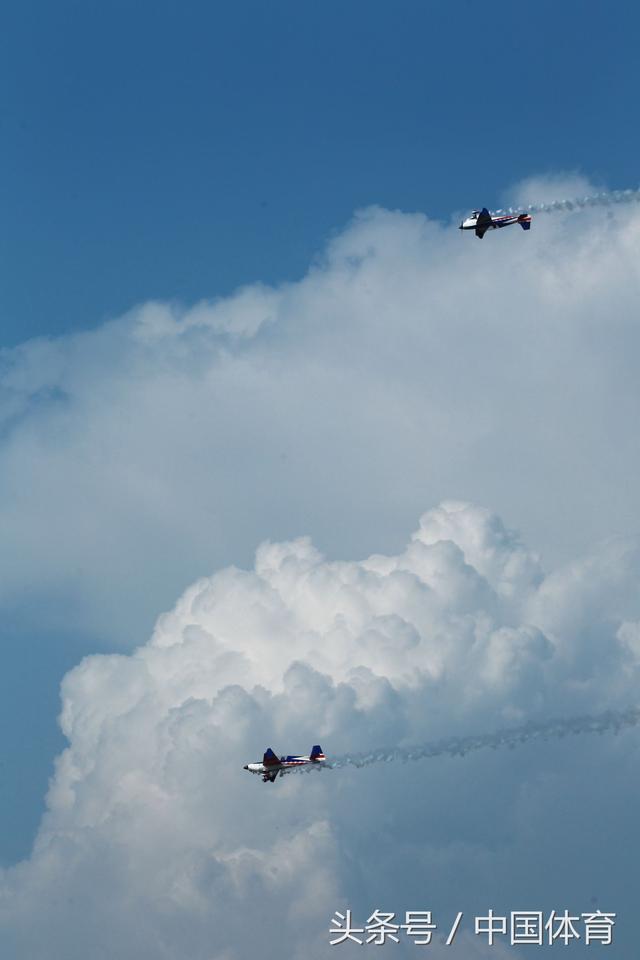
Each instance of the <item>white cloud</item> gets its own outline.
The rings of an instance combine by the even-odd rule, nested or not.
[[[569,174],[565,173],[533,176],[519,182],[509,190],[505,192],[505,203],[516,205],[526,205],[578,199],[593,196],[597,191],[592,182],[582,174],[577,173]]]
[[[616,816],[624,784],[624,810],[635,810],[640,784],[633,755],[637,733],[562,741],[464,758],[299,776],[264,785],[241,769],[270,743],[277,749],[302,750],[319,741],[328,753],[416,742],[448,733],[481,732],[515,722],[631,704],[637,695],[637,674],[629,670],[627,652],[640,611],[633,551],[608,547],[546,577],[528,548],[494,514],[466,503],[446,502],[426,514],[403,553],[355,562],[325,560],[307,539],[260,546],[253,571],[228,568],[189,587],[171,612],[162,616],[150,641],[131,654],[87,657],[63,682],[61,723],[70,745],[59,759],[32,859],[3,874],[0,901],[1,936],[19,958],[154,957],[243,958],[259,949],[262,956],[311,957],[333,956],[327,929],[334,911],[434,909],[443,928],[458,910],[591,908],[591,897],[602,894],[602,910],[631,909],[624,869],[603,879],[603,850],[582,843],[583,820],[603,803],[602,787],[584,792],[597,766],[607,785],[602,815]],[[592,651],[585,671],[580,607],[597,627],[605,645],[601,672]],[[628,841],[629,815],[607,824],[609,855],[620,856]],[[539,866],[556,858],[561,841],[571,852],[552,880]],[[611,591],[611,550],[618,556],[617,591]],[[466,955],[498,956],[475,942]],[[583,577],[590,589],[575,589]]]
[[[301,281],[275,290],[251,286],[231,298],[190,307],[149,303],[91,333],[26,344],[3,355],[0,456],[1,600],[27,609],[48,631],[55,622],[133,647],[144,624],[198,575],[220,566],[218,574],[194,582],[158,624],[149,643],[126,656],[88,657],[64,679],[62,723],[70,748],[59,758],[32,858],[1,875],[0,917],[3,954],[25,960],[106,958],[232,960],[253,954],[325,957],[332,911],[432,909],[446,921],[458,910],[600,908],[621,912],[619,943],[631,950],[635,853],[631,841],[639,790],[635,731],[421,763],[293,778],[263,787],[240,768],[267,745],[300,751],[319,741],[331,753],[482,731],[559,714],[585,713],[637,703],[638,542],[637,376],[640,212],[631,206],[536,218],[530,233],[504,231],[481,242],[419,216],[374,209],[358,214]],[[496,504],[543,559],[490,512],[469,501]],[[461,955],[499,956],[469,939]],[[404,543],[415,517],[432,502],[410,542]],[[253,571],[243,571],[253,547],[260,540]],[[337,557],[372,555],[362,562],[323,559]]]
[[[530,234],[507,230],[478,241],[419,215],[367,209],[333,240],[305,278],[276,289],[253,285],[226,299],[193,305],[146,304],[97,330],[49,341],[32,341],[4,354],[2,384],[4,427],[0,445],[1,596],[5,604],[40,610],[48,628],[53,621],[129,645],[183,586],[204,571],[232,561],[247,564],[256,540],[309,534],[335,556],[361,555],[374,549],[396,550],[423,506],[451,496],[499,505],[553,563],[571,557],[602,537],[625,532],[638,516],[638,450],[632,426],[639,399],[637,378],[640,211],[623,206],[536,218]],[[538,197],[577,190],[575,182],[537,180]]]

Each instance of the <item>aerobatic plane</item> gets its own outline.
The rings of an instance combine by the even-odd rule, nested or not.
[[[294,769],[308,765],[322,765],[326,759],[320,745],[314,745],[309,756],[295,756],[291,755],[279,757],[269,747],[264,754],[262,762],[249,763],[243,767],[250,772],[262,775],[263,782],[274,782],[278,775],[282,776]]]
[[[464,230],[474,230],[477,237],[482,239],[488,229],[497,229],[514,224],[519,223],[524,230],[529,230],[531,226],[531,215],[526,213],[491,215],[486,207],[479,211],[475,211],[461,223],[459,229]]]

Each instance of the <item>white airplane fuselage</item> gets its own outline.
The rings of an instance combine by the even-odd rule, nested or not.
[[[288,760],[282,761],[278,764],[266,765],[260,762],[250,763],[243,768],[252,773],[265,775],[266,774],[276,773],[283,775],[298,767],[311,763],[316,763],[320,761],[312,761],[307,757],[295,758]]]
[[[492,216],[492,223],[487,225],[489,229],[497,229],[518,223],[527,222],[522,220],[522,215],[518,214],[508,215]],[[475,230],[478,223],[478,215],[477,213],[464,219],[460,225],[459,229],[466,230]]]
[[[264,774],[267,769],[263,763],[252,763],[248,764],[243,768],[252,773],[256,773]]]
[[[481,239],[488,230],[493,229],[499,229],[514,224],[518,224],[525,230],[529,230],[531,226],[531,215],[527,213],[492,214],[485,208],[480,211],[475,211],[460,223],[459,229],[464,230],[473,230],[477,236]]]
[[[262,762],[255,762],[244,765],[244,769],[254,774],[261,774],[264,782],[274,782],[276,778],[304,766],[321,766],[327,761],[320,747],[315,746],[310,755],[295,756],[291,755],[278,758],[269,747],[265,754]]]

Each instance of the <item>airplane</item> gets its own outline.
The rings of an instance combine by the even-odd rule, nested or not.
[[[459,225],[459,229],[464,230],[474,230],[477,237],[482,239],[488,229],[497,229],[514,224],[519,223],[524,230],[529,230],[531,226],[531,215],[526,213],[497,215],[492,216],[486,207],[479,211],[475,211]]]
[[[278,774],[282,776],[294,769],[308,765],[321,765],[327,760],[320,745],[314,745],[309,756],[295,756],[291,755],[278,758],[271,748],[267,748],[262,761],[248,764],[242,768],[250,772],[262,775],[263,782],[274,782]]]

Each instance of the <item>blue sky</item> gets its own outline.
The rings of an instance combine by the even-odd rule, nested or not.
[[[135,688],[138,659],[129,657],[188,585],[220,568],[231,588],[260,543],[309,535],[328,560],[401,553],[422,512],[452,498],[484,505],[522,532],[527,551],[541,552],[546,579],[522,576],[523,552],[495,520],[469,509],[468,522],[494,559],[505,550],[517,612],[491,559],[470,555],[468,530],[449,519],[442,528],[467,559],[463,570],[454,550],[439,560],[447,618],[465,620],[472,602],[497,625],[486,670],[487,698],[458,712],[458,694],[434,685],[438,716],[416,714],[429,735],[490,729],[534,715],[606,708],[631,695],[640,653],[637,553],[614,538],[637,533],[639,452],[636,437],[639,280],[635,207],[536,219],[530,234],[507,230],[481,244],[448,228],[458,214],[481,203],[497,207],[529,177],[537,201],[556,189],[638,188],[638,11],[629,5],[596,3],[344,0],[340,3],[63,2],[26,2],[3,10],[0,22],[0,407],[0,610],[5,628],[0,689],[1,865],[29,856],[56,756],[70,742],[78,765],[95,750],[107,770],[119,699],[101,673],[122,670],[122,689]],[[510,847],[496,884],[507,890],[532,848],[522,817],[560,837],[553,804],[569,809],[585,795],[563,787],[561,744],[531,783],[533,810],[501,760],[494,776],[513,800]],[[626,846],[618,814],[602,890],[585,890],[595,877],[572,835],[574,857],[560,875],[587,897],[611,893],[604,910],[621,902],[633,867],[614,868]],[[279,662],[278,631],[230,600],[228,635],[258,671]],[[415,702],[379,684],[355,740],[410,730]],[[272,706],[256,705],[229,750],[251,751],[264,725],[283,736],[297,733],[301,719],[274,696]],[[327,800],[316,793],[311,811],[344,832],[367,795],[350,781]],[[489,841],[473,811],[459,829],[491,859],[501,822],[489,822],[493,780],[481,788]],[[430,814],[442,823],[443,884],[456,885],[444,786]],[[117,651],[121,659],[89,661],[68,683],[66,740],[57,725],[62,677],[86,655]],[[461,639],[447,621],[442,657],[468,694]],[[83,829],[64,808],[66,768],[54,783],[52,834]],[[378,668],[386,643],[365,623],[350,655],[367,648],[365,670]],[[338,696],[342,664],[330,662],[331,693],[315,678],[308,691],[320,714]],[[187,730],[194,672],[188,662],[175,665],[185,699],[172,706]],[[148,702],[164,703],[172,666],[160,656]],[[604,744],[600,758],[613,780],[629,761]],[[239,812],[257,816],[243,784],[228,782]],[[320,602],[313,612],[294,610],[304,629],[324,631]],[[341,881],[365,910],[367,884],[355,890],[347,856]],[[384,828],[390,851],[408,840],[392,816]],[[190,629],[179,606],[166,629],[174,637]],[[607,654],[612,666],[600,697],[595,667]],[[462,772],[444,775],[448,788],[467,796]],[[595,793],[576,819],[583,825],[598,814]],[[561,655],[552,664],[531,620]],[[264,651],[243,646],[254,626],[264,640]],[[577,778],[585,777],[587,746],[573,758]],[[569,667],[595,673],[574,687]],[[296,822],[296,795],[289,792],[285,814]],[[307,546],[291,550],[303,573]],[[502,647],[514,629],[513,664]],[[196,776],[184,743],[186,781]],[[225,803],[211,821],[229,825]],[[403,880],[406,895],[419,881],[410,873]],[[89,737],[103,723],[100,751]],[[208,630],[206,605],[193,617]],[[355,210],[382,207],[352,222]],[[405,869],[389,854],[395,877]],[[482,876],[482,857],[468,875]]]
[[[577,170],[610,187],[637,186],[638,132],[634,123],[637,13],[633,7],[592,3],[432,2],[248,2],[232,4],[148,2],[62,3],[27,2],[4,9],[1,45],[0,288],[3,343],[16,343],[30,336],[93,326],[149,298],[193,300],[227,293],[240,284],[300,277],[329,234],[347,221],[354,209],[374,203],[448,219],[452,211],[482,203],[497,204],[507,186],[533,173]]]

